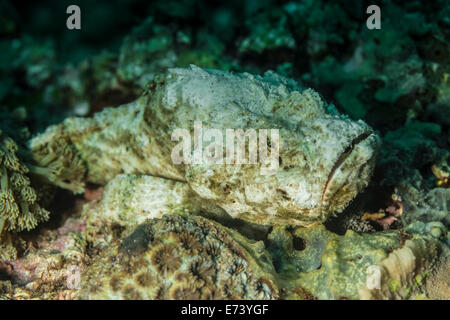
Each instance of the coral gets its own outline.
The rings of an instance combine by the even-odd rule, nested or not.
[[[272,265],[262,242],[253,242],[233,231],[201,217],[176,215],[171,214],[147,221],[132,230],[120,241],[116,241],[107,247],[82,276],[80,290],[77,295],[77,299],[277,299],[279,294]]]
[[[124,40],[120,50],[117,71],[117,76],[121,82],[133,84],[140,92],[148,82],[154,80],[157,74],[168,68],[176,66],[177,55],[174,49],[173,37],[173,30],[166,26],[155,24],[154,19],[150,17],[132,31]]]
[[[376,230],[368,220],[363,220],[359,217],[358,216],[354,216],[347,220],[345,224],[345,228],[349,230],[352,230],[359,233],[364,232],[373,232]]]
[[[7,136],[14,140],[19,145],[24,142],[30,138],[30,133],[28,128],[25,123],[28,116],[27,110],[24,106],[13,108],[9,108],[5,106],[0,106],[0,127],[2,131],[4,136]]]
[[[54,70],[53,69],[55,62],[55,53],[52,41],[37,41],[28,36],[23,36],[23,37],[12,40],[14,41],[4,40],[0,41],[1,55],[0,69],[8,75],[12,75],[19,70],[23,72],[26,83],[34,89],[43,87],[50,79]]]
[[[141,23],[138,27],[134,28],[124,40],[120,49],[115,78],[118,83],[130,87],[135,95],[138,96],[149,82],[155,80],[159,74],[170,68],[177,67],[187,67],[191,64],[195,64],[206,68],[220,68],[224,70],[230,69],[231,63],[224,56],[224,44],[218,39],[209,33],[199,31],[195,35],[188,29],[176,29],[156,23],[154,17],[149,17]],[[193,46],[194,36],[196,42],[194,48]]]
[[[81,116],[85,116],[101,110],[105,107],[117,106],[134,100],[138,96],[130,86],[120,81],[117,75],[118,62],[119,58],[117,53],[107,51],[103,51],[99,54],[81,61],[75,68],[70,66],[63,69],[53,85],[48,90],[49,102],[60,105],[65,105],[69,107],[71,111],[71,115]]]
[[[432,298],[445,299],[449,299],[449,291],[442,288],[449,287],[449,281],[448,258],[448,253],[438,260],[441,248],[436,240],[424,237],[418,237],[406,241],[403,247],[391,252],[387,257],[377,264],[378,272],[377,278],[373,285],[364,285],[360,290],[360,295],[361,299],[425,299],[430,292]],[[441,288],[436,288],[436,283],[440,277],[444,281],[440,284]],[[426,290],[427,287],[434,287],[430,290]]]
[[[388,132],[383,139],[383,146],[380,152],[380,160],[377,166],[377,170],[381,172],[382,178],[381,183],[387,185],[410,184],[417,188],[421,188],[432,187],[431,182],[421,175],[421,171],[429,168],[434,164],[440,161],[448,155],[448,150],[439,147],[433,138],[441,133],[441,128],[438,124],[413,121],[394,131]]]
[[[281,297],[288,299],[295,298],[298,291],[305,290],[315,297],[322,299],[396,299],[429,298],[428,294],[441,299],[449,295],[444,288],[449,285],[447,279],[439,287],[436,281],[449,275],[445,267],[450,253],[449,248],[431,234],[417,235],[408,234],[401,230],[358,234],[349,230],[342,236],[330,232],[323,226],[315,226],[310,228],[275,227],[267,238],[267,247],[279,276],[280,287],[285,294]],[[432,290],[426,290],[427,286],[434,286]]]
[[[133,83],[126,83],[120,79],[118,75],[119,61],[119,54],[105,50],[99,54],[85,59],[76,65],[68,65],[62,66],[57,76],[45,89],[43,97],[43,101],[45,105],[58,106],[64,106],[65,113],[65,117],[72,116],[86,116],[96,112],[100,111],[105,107],[117,106],[134,100],[142,90],[142,88]]]
[[[448,166],[446,164],[446,170],[442,169],[439,167],[435,165],[433,165],[431,169],[433,173],[433,174],[436,178],[437,179],[436,184],[437,187],[448,188],[450,188],[450,178],[449,180],[450,175]]]
[[[215,67],[227,70],[231,68],[231,63],[223,57],[224,45],[215,37],[209,34],[200,32],[196,35],[196,45],[193,49],[193,36],[190,30],[177,29],[156,23],[154,17],[149,17],[136,27],[131,30],[123,40],[118,52],[111,50],[104,50],[99,54],[86,58],[76,65],[65,65],[61,67],[57,77],[44,88],[44,101],[46,105],[64,106],[67,116],[83,116],[90,115],[101,110],[106,107],[115,107],[135,100],[142,92],[148,82],[154,80],[158,74],[172,67],[185,67],[192,63],[205,67]]]
[[[440,262],[437,266],[433,268],[429,275],[425,284],[426,295],[431,299],[436,300],[436,299],[449,300],[450,298],[450,276],[449,272],[450,268],[450,258],[447,257],[446,259]]]
[[[398,188],[402,198],[403,209],[402,222],[404,227],[408,232],[418,234],[429,234],[450,246],[450,231],[449,233],[450,219],[449,211],[450,205],[450,193],[449,189],[439,188],[435,188],[427,192],[422,191],[410,186],[403,186]]]
[[[239,52],[244,53],[248,52],[261,53],[264,51],[276,50],[281,48],[285,50],[288,49],[293,50],[296,44],[294,38],[290,32],[287,20],[287,16],[282,13],[281,10],[275,10],[270,12],[265,12],[254,17],[246,22],[247,28],[251,30],[250,34],[239,44]]]
[[[345,10],[335,7],[336,17],[332,18],[333,23],[340,23],[339,27],[331,28],[332,23],[317,25],[336,4],[322,6],[320,1],[286,5],[287,12],[292,9],[293,30],[301,30],[301,34],[314,45],[312,50],[307,50],[309,69],[302,77],[304,81],[335,101],[338,109],[344,111],[353,119],[362,119],[378,130],[383,138],[380,160],[377,166],[377,179],[384,185],[394,186],[399,183],[409,183],[418,188],[431,188],[429,167],[439,160],[448,148],[448,134],[446,130],[449,120],[449,62],[448,30],[439,23],[432,11],[441,12],[441,17],[447,9],[442,1],[427,13],[418,6],[412,5],[408,7],[391,2],[383,7],[383,15],[388,18],[383,23],[383,32],[379,33],[363,28],[358,29],[353,23],[363,24],[365,17],[361,16],[362,10],[359,3],[354,3],[355,10]],[[346,46],[341,48],[338,40],[334,44],[334,48],[327,47],[328,39],[338,39]],[[305,6],[308,10],[302,14],[302,10]],[[318,7],[323,12],[316,12]]]
[[[0,272],[9,278],[9,285],[5,285],[4,293],[0,288],[0,298],[17,300],[26,299],[38,299],[51,300],[72,299],[79,288],[81,274],[90,260],[88,254],[87,243],[83,235],[85,223],[76,213],[56,229],[45,229],[33,241],[33,245],[29,245],[27,254],[19,259],[0,263]]]
[[[57,66],[54,44],[52,40],[37,40],[28,35],[16,35],[11,38],[0,40],[0,71],[2,75],[0,86],[0,125],[3,130],[14,139],[18,139],[15,132],[8,130],[12,121],[12,127],[17,126],[18,122],[22,128],[24,120],[27,120],[27,126],[31,133],[37,130],[42,130],[51,123],[59,122],[63,119],[61,109],[56,113],[52,106],[44,105],[43,101],[47,87],[51,85],[55,78]],[[27,115],[18,121],[17,115],[13,115],[19,108]]]
[[[403,212],[403,205],[401,201],[401,197],[397,194],[393,193],[388,200],[387,205],[385,209],[380,209],[376,212],[365,212],[360,219],[360,223],[363,228],[371,228],[373,232],[377,229],[387,230],[395,228],[396,229],[402,225],[399,221]],[[358,232],[368,232],[366,231],[360,231],[354,228],[348,228]],[[353,220],[355,220],[358,217],[353,217]]]
[[[362,287],[367,281],[367,268],[378,263],[389,255],[391,251],[401,246],[401,237],[400,233],[393,231],[378,233],[368,233],[358,234],[349,230],[342,237],[327,230],[321,225],[307,228],[290,229],[286,227],[276,227],[268,237],[268,250],[273,258],[273,261],[280,278],[280,286],[283,290],[284,294],[283,298],[290,299],[299,289],[306,290],[313,296],[322,299],[359,299],[358,288]]]
[[[0,279],[0,300],[6,300],[10,299],[10,295],[12,291],[13,293],[13,287],[10,281],[1,281]]]
[[[88,119],[70,118],[32,139],[29,144],[38,164],[45,167],[49,166],[49,157],[60,171],[55,173],[53,179],[57,185],[77,191],[86,181],[103,185],[120,173],[130,173],[150,175],[188,182],[190,186],[201,198],[212,201],[223,209],[231,216],[258,223],[287,223],[307,225],[323,221],[334,213],[342,211],[353,198],[368,184],[378,149],[378,137],[363,121],[355,122],[337,113],[332,105],[327,105],[313,89],[302,90],[293,81],[270,72],[261,77],[248,74],[235,74],[214,70],[205,70],[192,66],[186,69],[171,69],[149,85],[147,91],[136,101],[118,108],[104,110]],[[281,142],[279,158],[271,161],[235,167],[207,162],[202,164],[175,164],[170,154],[178,144],[170,138],[175,129],[185,129],[189,132],[193,131],[195,121],[200,121],[215,128],[226,129],[230,128],[279,129]],[[200,112],[191,112],[194,107]],[[274,149],[278,143],[274,140]],[[207,151],[204,145],[203,155]],[[69,155],[63,157],[63,151]]]
[[[418,221],[426,222],[441,221],[448,226],[450,222],[448,214],[448,209],[450,206],[450,192],[448,189],[440,188],[435,188],[427,192],[422,191],[410,186],[403,186],[398,188],[398,191],[402,198],[403,210],[403,222],[405,227],[411,223]]]
[[[389,18],[384,21],[382,34],[366,28],[357,28],[354,23],[362,24],[365,18],[360,15],[363,11],[360,5],[355,3],[356,12],[350,13],[334,4],[337,8],[326,6],[323,15],[317,12],[311,12],[309,19],[324,19],[325,14],[332,14],[336,11],[337,18],[332,17],[333,22],[339,25],[332,29],[333,24],[323,24],[315,27],[309,36],[318,35],[311,41],[316,49],[308,52],[312,59],[311,63],[313,82],[319,86],[332,85],[335,89],[333,94],[340,108],[351,115],[353,119],[366,119],[371,125],[382,130],[387,128],[394,129],[407,120],[409,114],[421,114],[429,103],[434,99],[425,70],[426,60],[422,58],[419,48],[422,37],[433,28],[433,23],[428,23],[422,13],[417,10],[409,12],[404,8],[394,3],[385,4],[383,14],[388,17],[395,17],[402,16],[402,19]],[[342,50],[328,49],[325,41],[335,40],[334,46]],[[417,22],[421,21],[421,28],[417,28]],[[330,29],[326,33],[322,28]]]
[[[38,202],[38,196],[32,186],[28,174],[29,170],[19,158],[17,153],[18,149],[17,145],[11,138],[2,136],[2,132],[0,130],[0,244],[1,248],[0,253],[0,260],[16,259],[17,253],[14,244],[15,241],[13,232],[17,232],[34,229],[39,222],[48,220],[49,216],[49,212],[40,206]]]

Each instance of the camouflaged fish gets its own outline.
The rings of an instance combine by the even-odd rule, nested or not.
[[[354,121],[338,113],[334,106],[325,103],[317,92],[311,89],[302,89],[295,82],[270,72],[260,77],[246,73],[237,74],[215,70],[207,70],[192,66],[188,68],[170,69],[149,84],[142,96],[135,101],[117,108],[108,108],[90,118],[68,118],[62,123],[51,127],[30,141],[29,146],[39,167],[48,168],[46,175],[55,185],[81,193],[85,183],[105,184],[119,174],[144,174],[187,183],[195,195],[218,206],[234,217],[261,224],[279,224],[308,225],[323,221],[332,214],[341,212],[358,193],[367,186],[372,173],[380,139],[364,121]],[[230,150],[238,150],[240,141],[245,153],[243,164],[219,159],[217,155],[230,156]],[[191,145],[179,136],[173,137],[176,132],[189,133],[192,138]],[[185,158],[174,160],[174,152],[179,150]],[[236,140],[228,140],[227,132],[234,132]],[[216,141],[222,137],[223,146],[218,151]],[[253,131],[258,133],[256,148]],[[199,140],[208,142],[198,146]],[[274,163],[273,151],[277,155]],[[191,147],[192,155],[186,148]]]

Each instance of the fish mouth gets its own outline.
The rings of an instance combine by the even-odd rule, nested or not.
[[[322,206],[338,211],[343,210],[346,206],[360,191],[366,187],[372,173],[378,148],[378,139],[374,132],[370,131],[361,134],[352,140],[336,161],[329,174],[321,198]]]

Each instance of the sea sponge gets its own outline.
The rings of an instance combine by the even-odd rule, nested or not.
[[[266,252],[262,241],[253,242],[233,231],[202,217],[171,214],[158,219],[149,220],[134,229],[120,241],[115,241],[106,248],[82,276],[78,299],[276,299],[279,295],[275,275],[270,258]]]
[[[38,197],[35,191],[31,185],[30,179],[27,174],[29,170],[19,158],[17,154],[18,146],[11,138],[2,136],[2,133],[0,129],[0,250],[0,260],[15,259],[17,254],[14,244],[17,240],[11,232],[17,232],[34,229],[39,222],[46,221],[49,217],[49,212],[38,205]]]

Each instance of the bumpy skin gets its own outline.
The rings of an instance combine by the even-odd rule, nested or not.
[[[157,218],[161,218],[162,216],[179,208],[183,209],[184,205],[192,195],[192,191],[186,183],[150,176],[126,175],[120,174],[110,181],[106,186],[98,209],[93,211],[90,216],[94,215],[106,221],[117,224],[124,227],[134,227],[148,219]]]
[[[32,140],[30,146],[38,163],[50,152],[57,155],[61,152],[54,147],[62,138],[74,146],[83,163],[79,162],[66,172],[84,171],[76,176],[66,177],[63,172],[56,181],[69,181],[76,191],[80,191],[79,185],[84,181],[104,184],[119,173],[135,173],[146,174],[188,182],[190,186],[201,198],[213,201],[232,216],[242,218],[252,222],[306,225],[323,221],[333,213],[342,211],[346,206],[368,183],[372,172],[379,143],[378,138],[363,121],[356,122],[338,114],[333,106],[325,104],[317,93],[311,89],[301,90],[294,84],[269,71],[264,77],[247,74],[235,74],[192,67],[185,69],[171,69],[163,76],[151,83],[143,96],[133,103],[114,109],[107,109],[90,119],[70,118]],[[262,164],[230,165],[215,164],[193,165],[184,164],[176,165],[171,160],[171,152],[179,142],[170,140],[175,129],[188,129],[193,137],[194,121],[201,121],[204,127],[218,129],[280,129],[280,166],[274,175],[262,174],[264,169]],[[60,162],[65,160],[61,157],[53,162]]]
[[[106,249],[102,253],[83,275],[81,281],[81,288],[78,293],[77,299],[277,299],[279,295],[273,268],[269,257],[262,242],[252,242],[231,230],[198,216],[166,215],[159,219],[150,220],[140,225],[120,242],[113,243]]]
[[[119,174],[106,185],[101,199],[95,209],[91,210],[87,214],[88,221],[95,221],[98,219],[103,223],[120,226],[123,228],[135,227],[140,224],[149,219],[160,218],[165,214],[176,212],[182,214],[188,212],[191,214],[204,215],[209,218],[214,218],[219,221],[229,217],[222,209],[207,201],[195,196],[194,193],[187,183],[147,175]]]
[[[14,234],[16,232],[34,229],[39,222],[48,220],[49,216],[49,212],[41,207],[38,202],[38,197],[35,190],[31,186],[30,178],[27,176],[29,170],[19,158],[17,154],[18,148],[17,144],[10,138],[3,136],[0,129],[0,261],[14,259],[17,257],[16,243],[20,242]]]

